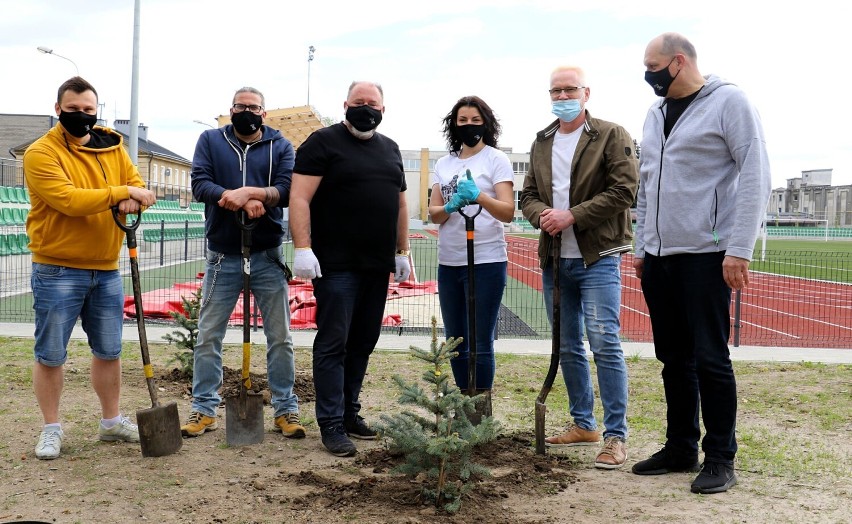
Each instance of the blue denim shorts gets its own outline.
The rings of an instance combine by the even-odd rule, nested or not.
[[[67,345],[76,322],[80,318],[93,355],[101,360],[114,360],[120,358],[123,321],[124,292],[121,274],[116,270],[105,271],[76,269],[61,266],[33,263],[31,278],[35,316],[35,335],[34,352],[36,361],[47,366],[61,366],[67,360]]]

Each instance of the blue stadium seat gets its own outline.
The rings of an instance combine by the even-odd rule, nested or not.
[[[28,247],[29,239],[27,233],[17,233],[17,241],[19,248],[21,254],[29,254],[30,252]]]
[[[24,208],[17,207],[12,209],[12,213],[14,221],[14,225],[24,225],[26,220],[26,216]]]
[[[9,235],[4,234],[0,234],[0,256],[8,256],[12,254],[12,250]]]
[[[7,207],[2,207],[0,210],[0,225],[5,226],[10,226],[15,225],[15,220],[13,208]]]

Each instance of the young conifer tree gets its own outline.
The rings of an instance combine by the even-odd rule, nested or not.
[[[193,353],[198,334],[198,319],[201,303],[201,288],[200,286],[188,297],[181,295],[183,312],[171,311],[168,313],[184,331],[174,330],[169,334],[163,335],[163,339],[175,344],[181,351],[174,354],[174,358],[168,362],[178,362],[183,372],[190,378],[193,374]]]
[[[433,316],[431,349],[426,351],[414,346],[410,348],[413,356],[427,363],[426,369],[421,377],[426,384],[425,388],[418,383],[409,383],[397,374],[393,378],[401,390],[399,404],[417,406],[418,410],[406,410],[394,415],[383,414],[377,428],[391,450],[402,453],[405,461],[393,470],[413,477],[422,473],[436,481],[435,487],[425,486],[422,494],[450,513],[457,512],[471,475],[490,476],[489,470],[471,460],[473,450],[478,446],[496,440],[501,429],[499,423],[491,417],[484,417],[479,425],[473,426],[466,415],[473,412],[477,402],[484,401],[484,396],[469,397],[465,395],[452,383],[449,362],[457,354],[454,350],[462,340],[453,338],[439,343],[437,337],[437,321]]]

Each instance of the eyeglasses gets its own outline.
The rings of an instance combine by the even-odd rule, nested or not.
[[[566,87],[558,88],[553,88],[549,89],[550,96],[556,97],[563,93],[564,93],[570,96],[575,94],[578,90],[586,88],[583,86],[570,86]]]
[[[248,105],[239,103],[235,103],[232,107],[235,112],[242,112],[246,110],[250,111],[251,113],[258,114],[262,113],[264,109],[263,106],[257,105],[251,104],[253,105]]]

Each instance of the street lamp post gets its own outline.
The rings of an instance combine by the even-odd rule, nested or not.
[[[140,14],[140,0],[134,0],[134,18],[132,48],[131,81],[130,124],[128,152],[133,164],[138,166],[139,128],[138,104],[139,92],[139,70]]]
[[[310,47],[309,45],[308,64],[307,87],[307,105],[310,106],[310,75],[311,63],[314,58],[315,47],[312,44]]]
[[[37,49],[40,53],[48,54],[64,59],[70,62],[75,68],[77,76],[79,76],[79,70],[75,62],[69,58],[58,54],[53,51],[53,49],[42,46],[38,46]]]
[[[216,129],[217,128],[213,126],[206,122],[199,120],[196,120],[198,119],[192,121],[195,123],[209,127],[212,129]]]

